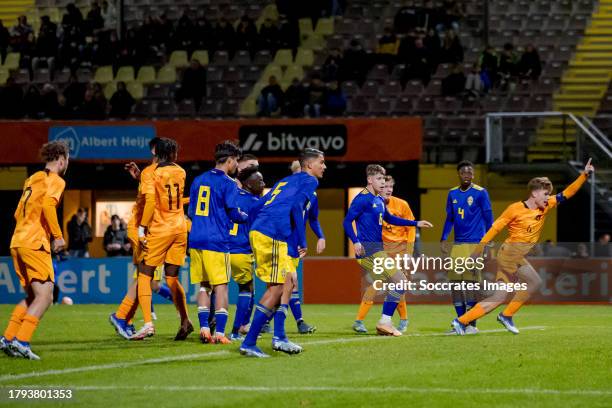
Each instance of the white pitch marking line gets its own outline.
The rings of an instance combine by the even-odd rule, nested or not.
[[[300,392],[304,391],[317,392],[384,393],[451,393],[474,394],[527,394],[560,395],[595,396],[607,396],[612,395],[612,390],[590,390],[568,389],[563,390],[551,389],[519,388],[466,388],[410,387],[349,387],[327,386],[280,386],[276,387],[256,386],[174,386],[156,385],[152,386],[94,385],[86,386],[47,385],[43,386],[37,385],[14,385],[1,387],[36,388],[63,389],[68,388],[78,391],[104,391],[127,390],[147,390],[183,392],[190,391],[235,391],[258,392]]]
[[[225,350],[216,352],[202,353],[184,355],[180,356],[166,357],[137,361],[88,366],[28,373],[20,374],[12,374],[0,376],[0,382],[29,378],[67,374],[81,372],[105,370],[150,364],[171,362],[195,359],[203,357],[212,357],[222,355],[230,354],[230,351]],[[389,341],[389,336],[360,336],[356,335],[356,337],[319,340],[301,343],[309,346],[330,344],[359,342],[377,340],[385,340]],[[409,333],[402,336],[405,337],[449,336],[448,333]],[[544,330],[545,326],[529,326],[521,328],[521,330]],[[481,330],[480,333],[490,333],[505,332],[505,329],[494,329],[490,330]]]

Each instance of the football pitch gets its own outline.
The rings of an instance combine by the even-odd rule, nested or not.
[[[289,406],[293,407],[342,406],[388,406],[399,403],[431,407],[520,407],[612,407],[612,308],[607,306],[527,306],[514,318],[521,335],[511,335],[496,322],[494,313],[479,321],[480,334],[462,337],[444,335],[453,316],[451,306],[409,306],[410,327],[402,338],[376,337],[374,327],[381,306],[373,307],[366,322],[370,335],[356,335],[350,330],[357,306],[304,305],[305,320],[319,328],[314,335],[298,335],[291,315],[286,319],[289,338],[305,348],[303,354],[292,356],[272,352],[269,333],[259,340],[262,350],[274,354],[268,359],[246,358],[238,354],[238,345],[203,345],[195,332],[184,342],[172,341],[179,322],[172,305],[157,305],[156,337],[139,342],[128,342],[118,337],[106,319],[115,307],[110,305],[78,305],[74,306],[53,306],[47,313],[33,339],[33,350],[43,358],[38,362],[0,356],[0,406],[36,406],[53,405],[98,407],[147,406],[207,407],[212,406]],[[9,389],[38,388],[72,389],[72,400],[46,400],[32,401],[8,399]],[[0,314],[3,328],[11,311],[11,306],[1,305]],[[192,320],[198,325],[194,306],[190,305]]]

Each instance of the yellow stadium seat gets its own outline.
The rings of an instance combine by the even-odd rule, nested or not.
[[[261,91],[264,87],[268,85],[268,81],[258,81],[253,87],[253,89],[251,93],[247,98],[253,98],[255,99],[260,95]]]
[[[165,84],[175,83],[177,80],[176,70],[174,66],[168,64],[159,69],[157,76],[156,83]]]
[[[51,21],[55,23],[61,23],[62,18],[62,14],[58,8],[52,7],[54,8],[49,8],[41,10],[39,13],[41,16],[46,15],[48,15]]]
[[[260,81],[264,81],[267,84],[270,76],[275,76],[279,81],[281,77],[282,79],[283,73],[281,67],[278,65],[273,64],[269,64],[265,69],[261,76]]]
[[[315,32],[318,35],[323,35],[328,36],[334,34],[334,20],[331,18],[320,18],[317,23],[316,27]]]
[[[112,66],[101,66],[96,70],[93,81],[102,84],[106,84],[113,81],[113,71]]]
[[[314,34],[302,39],[301,47],[306,49],[317,50],[322,50],[325,48],[325,44],[326,44],[325,40],[323,37],[316,34]]]
[[[279,84],[282,90],[284,91],[288,90],[287,89],[291,84],[291,80],[285,80],[283,77],[283,79]]]
[[[194,51],[191,57],[192,60],[197,59],[200,63],[200,64],[205,66],[209,64],[209,55],[207,50],[197,50],[195,51]]]
[[[277,8],[275,4],[268,4],[263,10],[261,16],[262,19],[269,18],[273,20],[273,21],[277,21],[279,18],[279,14]]]
[[[242,116],[255,116],[257,112],[256,102],[256,98],[249,96],[242,102],[239,111],[239,115]]]
[[[173,51],[170,57],[169,64],[170,65],[181,68],[182,67],[186,67],[190,64],[189,63],[187,55],[187,52],[182,50],[175,50],[177,51]]]
[[[139,100],[143,98],[144,94],[144,90],[143,85],[139,82],[134,82],[136,81],[132,82],[127,83],[127,89],[128,91],[134,99]]]
[[[274,64],[282,66],[287,66],[292,64],[293,62],[292,50],[288,49],[281,49],[276,52],[276,54],[274,60]]]
[[[143,66],[138,70],[138,75],[136,81],[137,81],[143,84],[156,82],[155,81],[156,77],[155,70],[153,66]]]
[[[0,69],[0,85],[2,85],[6,84],[6,82],[10,75],[9,72]]]
[[[114,93],[116,92],[117,88],[116,83],[114,82],[109,82],[104,88],[104,95],[108,101],[109,100],[110,100]]]
[[[282,78],[282,82],[289,82],[289,83],[295,78],[297,78],[301,80],[304,76],[304,72],[301,66],[297,65],[292,65],[288,67],[287,68]]]
[[[312,34],[313,32],[312,20],[309,18],[301,18],[303,19],[299,19],[299,25],[300,35],[303,36],[307,36]]]
[[[20,58],[20,53],[16,53],[12,52],[13,53],[8,53],[6,57],[4,62],[3,67],[8,70],[14,70],[19,68]]]
[[[122,66],[124,67],[120,67],[115,78],[115,81],[131,82],[134,81],[134,68],[131,66]]]
[[[314,63],[314,52],[310,49],[299,48],[296,57],[295,62],[297,65],[304,66],[312,66]]]

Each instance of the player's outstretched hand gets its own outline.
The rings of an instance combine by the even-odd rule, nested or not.
[[[126,164],[125,163],[124,169],[129,172],[132,177],[136,180],[139,180],[141,171],[140,170],[135,162],[130,162]]]
[[[584,171],[589,175],[591,175],[595,170],[594,166],[591,164],[592,158],[590,158],[585,166],[585,167]]]
[[[432,228],[433,226],[433,224],[428,221],[424,220],[420,220],[422,221],[418,221],[417,226],[417,227],[422,228]]]
[[[448,256],[451,251],[451,244],[447,241],[441,241],[440,244],[441,251],[443,255]]]
[[[319,254],[320,254],[325,250],[326,246],[326,242],[324,238],[322,238],[317,241],[316,253]]]
[[[354,246],[355,254],[358,256],[364,256],[365,254],[365,250],[362,244],[360,243],[355,243]]]
[[[53,241],[53,246],[52,251],[56,253],[60,252],[65,246],[66,244],[64,239],[57,239]]]

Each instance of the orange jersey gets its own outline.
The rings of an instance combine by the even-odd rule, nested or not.
[[[182,200],[185,185],[186,173],[181,167],[174,163],[161,163],[155,165],[154,171],[147,174],[143,178],[141,175],[142,192],[147,196],[154,195],[155,199],[155,209],[151,220],[148,226],[148,233],[159,236],[163,236],[174,235],[187,232],[187,227],[184,212]],[[145,222],[144,217],[140,222]]]
[[[157,164],[153,163],[144,168],[141,173],[140,182],[138,188],[137,196],[136,201],[132,209],[132,212],[128,227],[133,228],[137,228],[140,224],[146,201],[146,197],[143,191],[143,185],[142,180],[152,175]]]
[[[386,222],[383,222],[383,242],[401,242],[414,243],[416,238],[416,228],[414,227],[398,226],[392,225]],[[392,196],[391,196],[386,204],[388,211],[393,215],[402,218],[413,220],[415,219],[409,205],[405,200]]]
[[[38,171],[25,181],[23,192],[14,216],[16,221],[16,226],[11,241],[10,248],[27,248],[36,250],[43,249],[50,253],[50,235],[58,239],[63,238],[57,220],[56,209],[60,202],[65,186],[65,181],[55,173],[44,171]],[[51,217],[45,217],[45,206],[52,207],[53,213]]]

